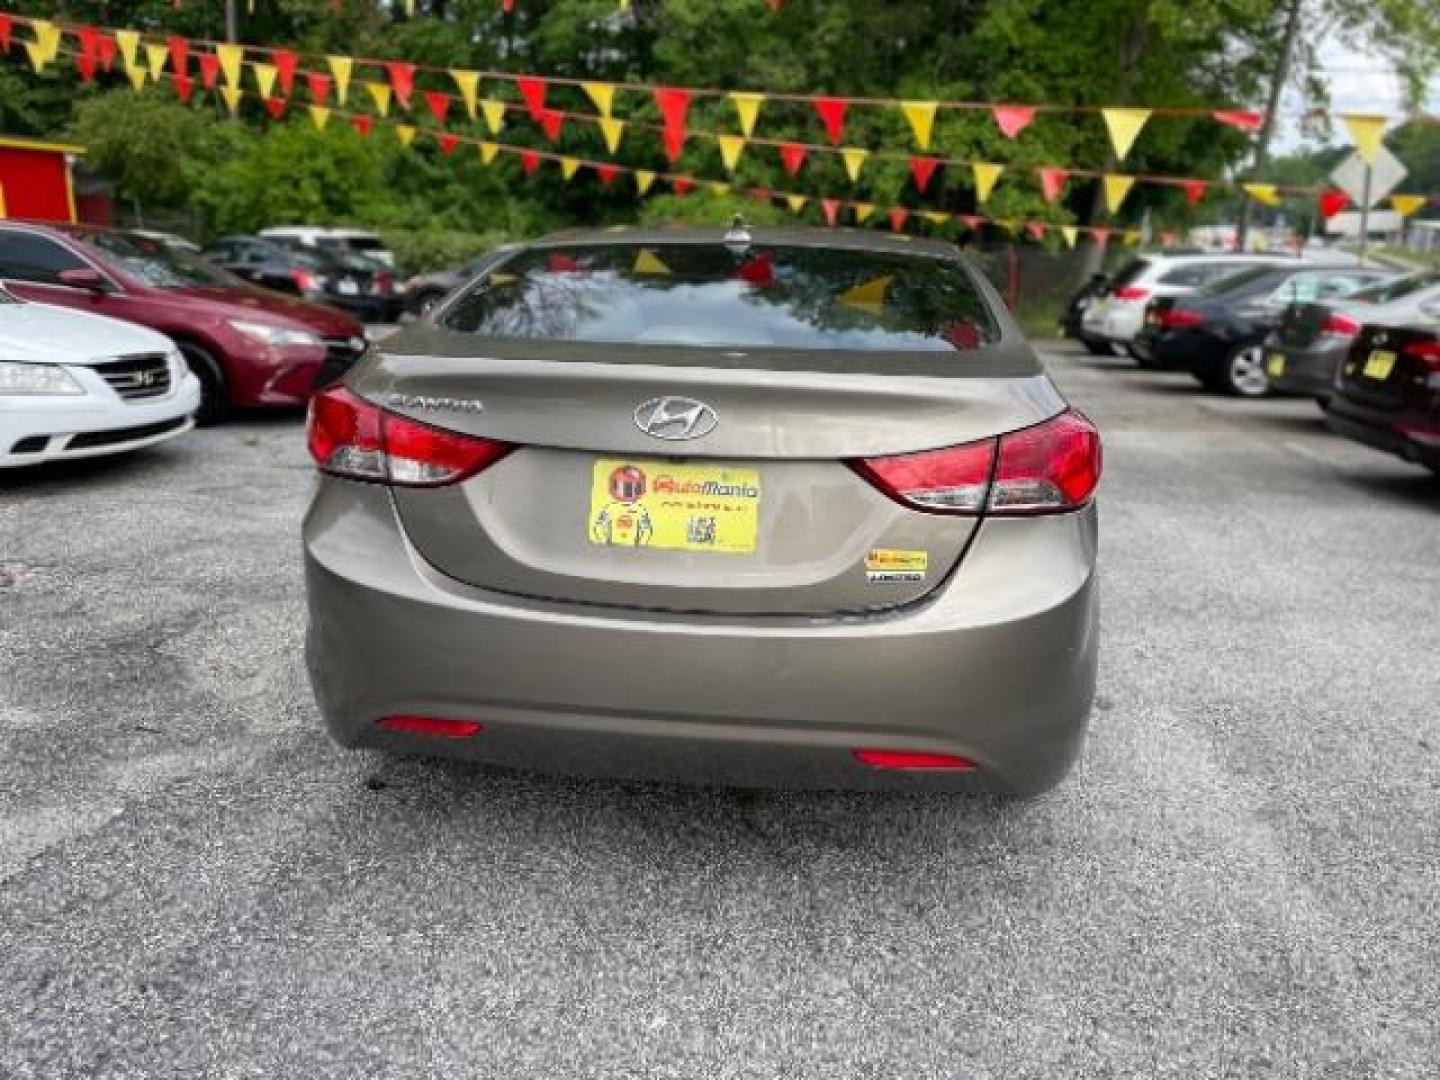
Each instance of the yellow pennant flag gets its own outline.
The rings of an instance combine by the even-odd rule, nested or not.
[[[1341,118],[1363,160],[1372,166],[1382,145],[1381,141],[1386,120],[1385,116],[1362,114],[1343,114]]]
[[[505,104],[499,100],[491,99],[485,99],[480,102],[480,107],[491,135],[498,135],[504,124]]]
[[[582,82],[582,87],[593,103],[601,116],[607,117],[611,115],[616,88],[613,84],[601,82]]]
[[[404,0],[404,6],[407,17],[413,17],[415,13],[415,0]]]
[[[901,109],[913,131],[918,147],[923,150],[929,150],[934,124],[939,103],[931,101],[906,101],[901,103]]]
[[[1102,113],[1112,145],[1119,160],[1124,160],[1151,115],[1151,110],[1145,109],[1115,108],[1102,109]]]
[[[733,92],[728,95],[735,108],[740,121],[741,129],[746,138],[752,137],[761,105],[765,99],[764,94],[752,93]]]
[[[1122,242],[1126,245],[1133,246],[1139,244],[1142,239],[1142,232],[1137,229],[1128,229],[1123,232],[1122,237]]]
[[[372,81],[365,81],[364,85],[379,115],[384,116],[388,115],[392,94],[391,86],[387,83]]]
[[[497,143],[486,141],[479,142],[478,151],[483,165],[490,166],[495,160],[499,151],[499,147]]]
[[[856,308],[876,316],[882,313],[887,291],[893,280],[893,275],[885,275],[853,287],[837,297],[838,302],[846,306]]]
[[[145,56],[149,75],[152,80],[158,81],[168,59],[169,51],[165,44],[147,43],[145,47]]]
[[[869,151],[861,148],[848,147],[841,150],[841,156],[848,176],[852,183],[858,183],[862,168],[869,155]]]
[[[786,196],[786,203],[792,213],[798,214],[802,212],[808,201],[806,196],[795,194],[790,194]]]
[[[972,169],[975,183],[977,204],[982,204],[987,201],[1004,169],[1002,165],[978,162],[972,165]]]
[[[130,30],[120,30],[115,32],[114,36],[126,70],[128,71],[136,67],[140,38],[139,32]]]
[[[244,48],[238,45],[228,44],[218,44],[215,49],[221,71],[228,86],[238,88],[240,83],[241,67],[244,56]]]
[[[638,194],[643,196],[648,193],[656,178],[656,174],[652,171],[638,169],[634,171],[634,177]]]
[[[579,160],[574,157],[561,157],[560,165],[563,178],[568,181],[572,178],[578,170],[581,164]]]
[[[1409,194],[1397,194],[1390,197],[1391,208],[1404,217],[1408,217],[1421,209],[1427,204],[1428,200],[1426,196]]]
[[[671,273],[670,269],[664,262],[648,249],[642,248],[638,253],[635,260],[632,273],[640,274],[667,275]]]
[[[126,73],[130,80],[133,88],[137,91],[141,90],[144,86],[147,79],[147,71],[145,67],[137,63],[133,66],[127,68]]]
[[[871,218],[875,211],[875,205],[868,203],[855,203],[854,208],[855,220],[857,224],[863,224]]]
[[[945,212],[929,210],[921,212],[920,216],[933,225],[938,226],[942,226],[946,224],[950,221],[951,215]]]
[[[273,64],[255,62],[251,66],[255,81],[263,101],[272,98],[277,75],[277,69]]]
[[[1241,185],[1245,192],[1258,201],[1265,205],[1273,207],[1281,205],[1282,201],[1275,185],[1258,183],[1246,183]]]
[[[1135,181],[1133,176],[1114,174],[1106,174],[1103,178],[1103,186],[1106,205],[1107,209],[1112,215],[1118,212]]]
[[[450,74],[460,92],[467,114],[472,121],[477,118],[478,89],[480,78],[479,72],[457,69],[451,69]]]
[[[308,108],[310,117],[316,129],[323,131],[330,117],[331,108],[312,104]]]
[[[24,45],[25,51],[29,58],[35,72],[40,74],[48,63],[43,43],[36,41],[25,41]],[[139,81],[136,85],[137,90],[143,85],[145,77],[145,69],[136,67],[131,73],[133,83],[135,79],[135,75],[138,71]]]
[[[622,139],[625,126],[625,122],[611,117],[603,117],[597,120],[608,151],[612,156],[617,152]]]
[[[731,193],[732,189],[730,184],[722,182],[709,182],[708,188],[712,195],[719,197],[727,196]]]
[[[415,126],[408,124],[397,124],[395,127],[395,133],[398,140],[402,145],[407,147],[412,144],[416,136],[416,130]]]
[[[237,116],[242,94],[240,87],[227,84],[220,88],[221,97],[232,116]]]
[[[728,171],[733,173],[737,166],[747,141],[741,136],[719,135],[717,139],[723,164]]]
[[[32,20],[31,27],[41,66],[52,62],[57,58],[63,33],[62,29],[50,20]],[[32,54],[32,64],[37,58]]]
[[[327,62],[333,78],[337,102],[342,106],[346,104],[349,85],[353,68],[353,61],[350,57],[337,55],[328,55]]]
[[[1059,229],[1066,246],[1073,249],[1076,245],[1078,238],[1078,228],[1074,226],[1063,226]]]

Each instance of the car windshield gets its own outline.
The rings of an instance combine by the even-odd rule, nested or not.
[[[1406,297],[1427,289],[1440,285],[1440,272],[1428,272],[1386,281],[1355,292],[1349,299],[1376,304],[1389,303]]]
[[[946,351],[974,349],[998,339],[998,327],[984,295],[961,262],[942,258],[801,246],[758,246],[736,253],[719,244],[614,244],[525,251],[491,269],[446,310],[440,322],[451,329],[492,337],[561,341],[868,351]]]
[[[80,238],[107,254],[126,271],[148,285],[161,288],[233,286],[238,280],[200,257],[174,248],[160,241],[134,234],[97,232],[82,234]]]

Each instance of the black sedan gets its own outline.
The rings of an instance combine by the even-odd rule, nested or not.
[[[1357,337],[1341,369],[1326,420],[1337,433],[1397,455],[1440,473],[1440,323],[1393,328],[1367,325]]]
[[[452,291],[474,279],[488,267],[516,247],[512,244],[505,244],[476,257],[458,267],[415,276],[405,283],[402,290],[405,311],[417,317],[424,316]]]
[[[1391,275],[1390,271],[1352,267],[1318,267],[1298,262],[1293,265],[1260,265],[1183,297],[1158,299],[1150,304],[1138,343],[1160,368],[1188,370],[1208,389],[1242,397],[1260,397],[1270,392],[1264,342],[1290,303],[1347,296],[1368,284]]]
[[[262,238],[246,236],[228,236],[221,238],[204,251],[207,258],[234,274],[263,287],[337,307],[366,322],[393,322],[399,317],[402,302],[389,267],[355,253],[314,248],[303,249]]]

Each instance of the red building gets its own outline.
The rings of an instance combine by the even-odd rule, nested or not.
[[[0,136],[0,217],[72,222],[76,220],[76,204],[72,170],[74,159],[84,152],[82,147],[4,136]]]

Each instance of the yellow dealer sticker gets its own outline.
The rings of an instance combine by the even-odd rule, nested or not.
[[[928,568],[928,551],[884,549],[872,549],[865,555],[866,581],[874,583],[924,581]]]
[[[1365,363],[1362,373],[1365,377],[1379,381],[1383,381],[1388,378],[1395,366],[1398,356],[1392,351],[1375,349],[1371,351]]]
[[[748,553],[756,550],[761,489],[760,475],[757,469],[715,465],[679,465],[647,459],[599,459],[594,464],[588,523],[589,541],[599,545],[726,553]]]

